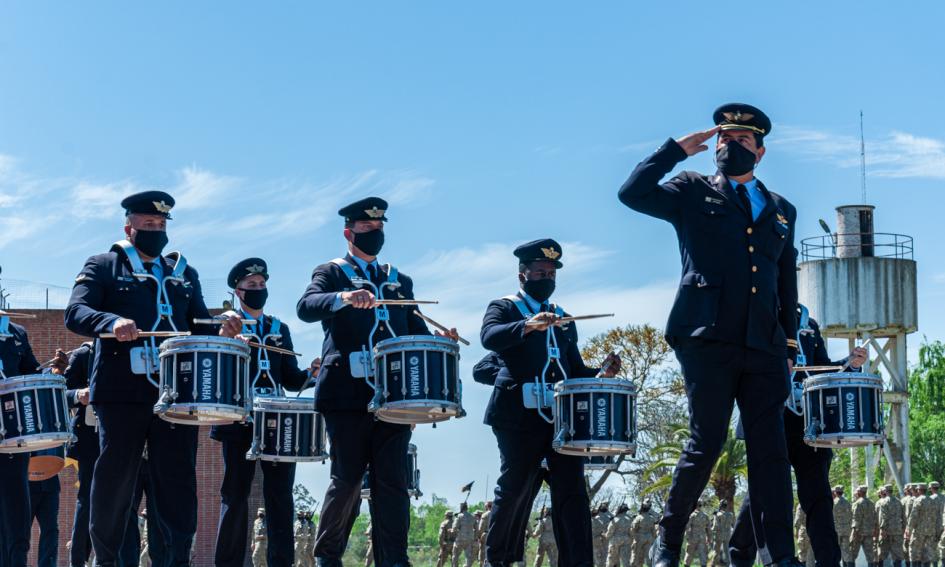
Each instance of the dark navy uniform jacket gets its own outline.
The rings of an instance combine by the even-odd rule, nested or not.
[[[39,364],[34,355],[25,328],[20,325],[10,322],[8,326],[8,333],[13,336],[0,341],[0,358],[3,364],[3,371],[8,378],[24,375],[39,374]]]
[[[300,368],[297,357],[285,354],[269,352],[270,370],[261,373],[256,384],[256,388],[272,388],[272,384],[268,378],[269,375],[286,390],[299,391],[304,387],[309,377],[307,368]],[[226,438],[235,437],[252,438],[252,428],[249,423],[235,423],[211,427],[211,438],[222,441]],[[281,337],[269,337],[265,338],[265,344],[289,350],[295,350],[288,326],[280,320],[279,333]],[[253,328],[254,332],[261,337],[271,332],[273,317],[264,314],[264,321],[262,329]],[[251,353],[249,376],[251,381],[256,375],[258,366],[258,350],[254,348]]]
[[[156,301],[157,286],[153,280],[140,281],[134,277],[131,265],[124,251],[113,251],[90,257],[77,278],[65,314],[65,326],[74,333],[91,337],[111,331],[116,319],[123,318],[134,320],[139,330],[149,331],[158,317]],[[156,403],[158,390],[148,382],[145,375],[131,373],[130,349],[146,345],[145,339],[128,342],[119,342],[114,339],[97,339],[94,350],[91,378],[91,403]],[[180,331],[190,331],[198,335],[218,335],[218,327],[193,325],[193,319],[210,317],[204,301],[196,270],[188,266],[184,272],[185,282],[167,282],[167,287],[176,327]],[[163,255],[160,259],[165,275],[171,274],[174,264]],[[167,321],[162,321],[158,330],[172,330]]]
[[[709,176],[686,170],[662,185],[659,181],[687,156],[684,150],[670,138],[662,147],[638,165],[619,191],[619,200],[632,209],[670,222],[676,230],[682,263],[682,274],[679,288],[666,328],[667,339],[672,346],[674,338],[691,336],[737,344],[787,357],[793,355],[797,324],[797,288],[794,240],[796,210],[785,198],[767,190],[759,180],[758,187],[766,197],[766,205],[754,223],[741,206],[729,181],[721,174]]]
[[[484,423],[497,428],[525,430],[539,429],[550,426],[538,414],[537,409],[524,407],[521,384],[534,382],[535,377],[539,377],[548,358],[546,332],[534,331],[526,335],[524,331],[526,319],[510,299],[498,299],[490,303],[484,316],[480,339],[484,347],[496,353],[503,365],[495,379],[494,389],[486,409]],[[579,351],[577,330],[573,322],[565,326],[553,328],[560,353],[560,362],[566,374],[562,375],[557,365],[552,364],[545,379],[549,383],[557,382],[566,378],[594,377],[600,370],[587,367],[584,363]]]
[[[337,292],[356,290],[339,266],[330,262],[314,268],[311,281],[297,305],[297,315],[304,322],[321,322],[325,333],[322,354],[322,363],[315,386],[315,406],[317,411],[355,411],[366,412],[373,393],[363,378],[351,377],[349,354],[366,346],[374,320],[374,311],[346,306],[336,311],[332,311]],[[380,324],[374,338],[374,344],[392,337],[388,325],[399,336],[431,334],[424,321],[412,313],[417,306],[390,306],[390,320]],[[386,299],[414,299],[412,279],[402,273],[397,277],[401,285],[398,289],[385,288],[384,293]],[[349,256],[348,261],[359,276],[366,277]],[[387,267],[381,265],[382,278],[387,278]]]
[[[67,447],[67,455],[78,460],[91,459],[97,458],[99,451],[98,433],[94,426],[87,425],[85,419],[85,411],[92,411],[90,407],[84,406],[76,400],[76,390],[89,387],[90,383],[89,378],[92,359],[91,354],[91,345],[82,344],[70,354],[68,365],[63,374],[68,389],[67,396],[70,404],[78,410],[71,422],[74,434],[77,438],[76,442]]]

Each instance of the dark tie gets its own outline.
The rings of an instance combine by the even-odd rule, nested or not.
[[[549,312],[550,308],[548,303],[542,303],[540,306],[539,312]]]
[[[368,274],[371,281],[377,286],[379,282],[378,273],[379,272],[378,267],[374,264],[368,264]]]
[[[742,207],[747,213],[750,219],[754,220],[751,202],[748,196],[747,189],[743,184],[738,184],[736,187],[736,192],[738,196],[740,203]]]

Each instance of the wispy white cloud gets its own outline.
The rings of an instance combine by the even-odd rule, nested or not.
[[[866,159],[868,175],[879,177],[896,178],[924,177],[941,179],[945,178],[945,141],[897,131],[893,131],[880,138],[866,140]],[[772,146],[782,147],[807,159],[830,162],[844,168],[860,167],[860,140],[855,136],[796,126],[779,125],[779,135],[768,144]]]

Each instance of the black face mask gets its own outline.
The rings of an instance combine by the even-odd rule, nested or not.
[[[376,229],[367,232],[359,233],[353,233],[354,237],[353,244],[367,255],[372,256],[376,256],[380,251],[383,246],[385,237],[382,229]]]
[[[240,301],[250,309],[258,310],[263,308],[268,298],[268,288],[256,289],[247,289],[239,288],[244,294]]]
[[[729,141],[721,148],[717,150],[716,157],[716,162],[721,172],[727,176],[739,176],[744,175],[751,171],[754,167],[756,162],[756,155],[736,141]]]
[[[138,230],[135,234],[133,245],[147,256],[152,257],[158,257],[168,242],[168,238],[166,232],[162,230]]]
[[[556,281],[552,279],[541,279],[539,280],[526,280],[523,284],[523,290],[532,298],[542,303],[548,300],[555,290]]]

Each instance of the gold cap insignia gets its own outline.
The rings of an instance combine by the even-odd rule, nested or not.
[[[266,270],[265,269],[264,267],[256,264],[249,266],[245,269],[251,274],[257,274],[262,273]]]
[[[382,218],[387,210],[379,209],[375,206],[370,209],[366,209],[364,212],[370,217],[374,219]]]
[[[552,260],[556,260],[561,254],[553,248],[540,248],[545,257]]]
[[[725,119],[730,122],[736,122],[749,121],[755,116],[751,113],[744,113],[740,111],[733,112],[729,112],[723,113]]]
[[[169,213],[173,207],[171,205],[167,205],[163,200],[159,201],[152,201],[155,208],[157,210],[161,213]]]

